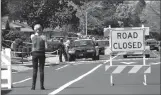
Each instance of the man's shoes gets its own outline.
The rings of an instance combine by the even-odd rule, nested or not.
[[[33,88],[32,86],[31,90],[35,90],[34,86]]]
[[[45,90],[45,88],[43,87],[41,87],[41,90]]]

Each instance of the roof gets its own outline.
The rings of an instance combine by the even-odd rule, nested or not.
[[[20,31],[27,32],[34,32],[32,28],[21,28]]]
[[[10,23],[10,27],[14,28],[18,27],[19,28],[23,27],[14,23]]]

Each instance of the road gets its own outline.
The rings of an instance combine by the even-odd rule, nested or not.
[[[107,70],[106,72],[104,67],[110,64],[109,59],[109,57],[105,56],[101,56],[101,60],[95,61],[90,61],[90,59],[84,60],[78,60],[75,62],[61,63],[63,64],[55,65],[45,66],[45,85],[46,90],[40,90],[40,85],[39,72],[37,79],[36,90],[30,90],[31,88],[32,76],[32,69],[26,70],[21,72],[13,73],[12,74],[13,87],[12,90],[6,91],[7,90],[2,90],[2,95],[37,95],[53,95],[57,94],[58,95],[67,94],[71,95],[82,94],[94,94],[98,95],[103,94],[147,94],[155,95],[153,94],[160,94],[160,55],[156,57],[149,58],[146,60],[146,64],[151,65],[151,73],[147,75],[147,86],[143,85],[143,78],[144,80],[143,74],[138,73],[134,74],[129,74],[125,73],[113,75],[113,80],[115,84],[114,86],[110,86],[110,73],[109,75]],[[113,65],[141,65],[144,63],[143,62],[142,58],[124,58],[121,56],[114,56],[113,61]],[[129,71],[132,68],[128,68],[123,72]]]

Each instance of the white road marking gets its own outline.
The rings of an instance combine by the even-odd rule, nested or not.
[[[48,94],[49,95],[54,95],[58,93],[69,86],[78,81],[90,74],[96,70],[103,65],[101,64],[98,65],[91,70],[86,73],[71,81],[65,84],[59,88]]]
[[[91,70],[86,73],[71,81],[65,84],[52,92],[47,95],[54,95],[58,93],[66,88],[76,82],[82,79],[96,70],[104,64],[100,64],[98,65]],[[106,60],[106,63],[110,61],[111,60]],[[113,59],[114,58],[118,56],[116,56],[111,59]],[[105,63],[105,62],[104,61],[104,63]]]
[[[111,60],[106,60],[106,61],[102,63],[105,64],[109,62]],[[119,55],[117,55],[113,57],[112,60],[118,56]]]
[[[119,62],[121,63],[129,65],[132,64],[137,63],[135,62]]]
[[[116,59],[112,61],[122,61],[135,60],[143,60],[138,58],[137,58],[134,58],[130,59]]]
[[[74,63],[76,64],[72,64],[75,65],[86,64],[90,64],[88,63]]]
[[[66,65],[65,65],[56,69],[57,70],[59,70],[68,66],[70,65],[68,64]]]
[[[161,62],[156,62],[158,63],[151,63],[151,65],[157,65],[161,63]]]
[[[123,61],[136,60],[144,60],[141,58],[132,58],[128,59],[116,59],[112,61]],[[146,58],[146,60],[153,59],[160,59],[158,58]]]
[[[12,84],[16,84],[24,82],[33,78],[27,78],[27,79],[17,82],[12,83]]]

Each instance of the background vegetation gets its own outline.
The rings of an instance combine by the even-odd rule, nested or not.
[[[139,0],[135,1],[119,0],[104,0],[100,1],[94,0],[1,0],[2,4],[1,9],[2,7],[2,17],[8,14],[10,22],[12,20],[14,20],[27,21],[28,25],[32,27],[34,23],[42,23],[44,27],[49,27],[54,29],[55,27],[59,26],[64,30],[61,32],[76,32],[74,33],[80,32],[85,35],[86,23],[86,15],[87,17],[87,23],[88,33],[90,34],[103,35],[103,28],[108,27],[109,24],[113,27],[120,27],[118,21],[120,21],[124,23],[124,27],[137,27],[142,25],[140,24],[144,24],[146,27],[150,27],[150,36],[154,38],[159,39],[161,40],[160,29],[160,1],[153,1]],[[9,36],[13,33],[9,33],[8,36]]]

